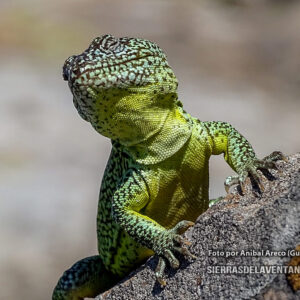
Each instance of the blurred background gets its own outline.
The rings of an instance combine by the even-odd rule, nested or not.
[[[179,95],[187,111],[203,120],[222,120],[232,123],[251,143],[260,158],[275,150],[280,150],[289,155],[300,150],[299,128],[300,124],[300,58],[300,1],[259,0],[239,1],[196,0],[192,1],[164,0],[159,1],[127,0],[103,1],[55,0],[1,0],[0,5],[0,278],[0,299],[50,299],[52,290],[63,271],[79,259],[96,253],[96,220],[98,191],[110,148],[110,141],[99,135],[79,117],[72,103],[72,97],[67,85],[62,79],[61,70],[64,61],[68,56],[81,53],[94,37],[107,33],[119,36],[129,36],[149,39],[158,43],[167,53],[169,62],[179,79]],[[226,176],[234,174],[220,156],[211,159],[211,198],[224,194],[223,182]]]

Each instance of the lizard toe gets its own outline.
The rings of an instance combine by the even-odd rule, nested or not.
[[[175,226],[171,231],[176,234],[181,234],[185,232],[186,230],[194,225],[194,222],[189,221],[185,220],[183,220],[181,221],[175,225]]]
[[[166,280],[164,278],[164,274],[166,266],[166,262],[164,258],[160,256],[159,257],[159,258],[157,266],[155,270],[155,276],[157,280],[161,286],[166,286]]]
[[[178,269],[180,265],[179,261],[175,256],[171,250],[165,250],[164,255],[168,261],[170,265],[173,269]]]

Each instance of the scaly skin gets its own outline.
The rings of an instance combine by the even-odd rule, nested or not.
[[[118,38],[108,35],[104,35],[93,40],[88,49],[79,55],[68,57],[63,68],[63,78],[67,80],[73,96],[74,104],[82,118],[90,123],[96,131],[112,140],[112,149],[102,182],[99,198],[97,225],[98,245],[99,255],[81,260],[64,273],[53,292],[53,299],[81,299],[85,296],[91,297],[109,288],[147,258],[155,253],[159,256],[159,262],[155,273],[157,280],[163,285],[167,284],[163,278],[166,261],[174,268],[180,267],[176,253],[194,257],[185,246],[189,244],[181,235],[209,205],[208,189],[209,185],[208,165],[210,156],[223,153],[226,161],[238,175],[228,178],[225,182],[226,189],[237,183],[243,184],[249,173],[259,182],[257,169],[276,168],[275,161],[284,158],[280,152],[275,152],[263,160],[257,159],[251,146],[244,137],[229,124],[224,122],[202,122],[192,117],[183,110],[182,105],[177,96],[177,79],[167,62],[165,54],[156,44],[146,40],[131,38]]]

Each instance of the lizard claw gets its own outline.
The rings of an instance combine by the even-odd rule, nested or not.
[[[267,156],[262,159],[263,162],[275,162],[279,160],[284,160],[282,161],[288,162],[288,161],[287,157],[281,152],[279,151],[275,151],[273,152]]]
[[[229,192],[229,190],[230,186],[224,184],[226,193],[227,195]]]
[[[176,247],[175,250],[180,253],[186,257],[189,257],[193,259],[197,259],[197,256],[193,255],[188,249],[184,247],[180,248],[181,247]]]
[[[241,184],[240,182],[240,187],[243,194],[245,194],[246,190],[245,189],[245,184],[243,181]]]
[[[236,184],[240,184],[240,187],[243,194],[246,192],[245,185],[245,181],[247,176],[251,175],[255,181],[259,188],[261,192],[265,191],[264,185],[261,183],[260,176],[257,170],[260,169],[265,170],[269,169],[273,169],[277,170],[281,175],[283,170],[280,170],[276,164],[276,161],[281,160],[288,162],[287,157],[282,154],[282,153],[278,151],[274,151],[274,152],[262,159],[261,160],[257,159],[250,160],[241,170],[238,171],[239,175],[227,177],[224,183],[225,189],[227,193],[228,193],[231,186]]]
[[[159,257],[158,263],[156,268],[155,271],[155,276],[157,280],[161,286],[166,286],[167,283],[166,282],[163,278],[163,275],[165,270],[166,264],[165,260],[161,257]]]
[[[287,163],[289,162],[287,157],[283,155],[282,160]]]
[[[195,224],[190,221],[183,220],[176,224],[172,229],[165,231],[163,235],[162,234],[162,239],[160,243],[160,247],[155,251],[159,256],[158,264],[155,271],[155,275],[157,280],[161,286],[165,286],[166,282],[163,277],[166,266],[166,260],[172,268],[177,269],[180,265],[179,260],[175,257],[174,253],[177,252],[185,256],[185,257],[189,257],[194,259],[197,257],[191,253],[185,246],[191,245],[191,242],[190,242],[180,235],[184,232],[189,228]]]
[[[186,230],[194,225],[194,222],[189,221],[185,220],[184,220],[182,221],[181,221],[175,225],[175,227],[171,230],[176,234],[181,234],[186,231]]]
[[[186,245],[189,246],[193,243],[190,242],[186,239],[181,236],[176,234],[174,237],[174,242],[175,240],[178,244],[182,245]]]
[[[167,259],[170,265],[173,269],[178,269],[180,264],[178,260],[172,252],[173,251],[168,250],[165,250],[164,255]]]
[[[239,181],[239,176],[237,175],[233,176],[228,176],[225,181],[224,184],[225,190],[228,195],[230,189],[233,185],[240,184],[241,184],[240,179]]]
[[[190,241],[186,240],[184,240],[183,244],[187,246],[191,246],[192,244]]]

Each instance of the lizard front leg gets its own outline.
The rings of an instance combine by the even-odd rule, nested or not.
[[[165,228],[152,219],[144,215],[140,212],[147,204],[150,200],[146,184],[141,175],[136,170],[129,170],[113,197],[112,213],[117,223],[134,239],[142,245],[154,251],[159,257],[159,262],[155,274],[157,279],[162,286],[166,284],[163,279],[163,275],[167,260],[172,268],[179,268],[179,262],[175,255],[176,252],[180,253],[186,256],[194,257],[187,249],[185,246],[190,244],[180,235],[195,223],[183,220],[178,223],[174,228],[170,229]]]
[[[264,188],[260,181],[259,176],[258,169],[278,169],[275,162],[278,160],[285,160],[285,156],[279,151],[275,151],[263,159],[258,159],[250,143],[235,129],[229,124],[225,122],[221,122],[202,122],[208,132],[210,145],[212,150],[212,154],[219,154],[224,153],[225,160],[238,175],[234,176],[229,176],[225,181],[225,188],[228,193],[230,187],[234,184],[240,184],[242,190],[244,193],[244,184],[247,177],[251,175],[257,183],[262,192]]]

